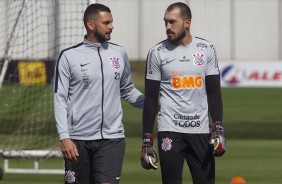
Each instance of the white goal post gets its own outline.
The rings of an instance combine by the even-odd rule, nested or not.
[[[62,158],[62,153],[59,151],[38,150],[12,150],[6,151],[0,150],[0,154],[1,153],[3,158],[5,158],[4,161],[4,172],[7,173],[29,174],[62,174],[64,173],[64,169],[40,169],[39,166],[39,159],[44,158]],[[13,168],[9,167],[9,159],[12,158],[32,158],[34,163],[34,165],[33,169],[21,168]]]
[[[55,123],[53,110],[52,89],[52,79],[55,63],[60,51],[82,41],[85,31],[82,18],[85,10],[88,5],[97,2],[93,0],[0,0],[0,44],[0,76],[0,152],[0,157],[4,159],[4,173],[23,173],[44,174],[64,174],[63,165],[61,169],[40,169],[39,164],[41,159],[62,158],[62,154],[58,142],[58,138],[55,127]],[[34,169],[18,168],[11,168],[8,160],[26,158],[34,161]]]

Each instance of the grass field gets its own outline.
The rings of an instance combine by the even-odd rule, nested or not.
[[[233,176],[240,175],[246,179],[248,183],[261,184],[282,184],[282,179],[280,176],[282,169],[282,136],[281,132],[282,128],[282,88],[223,88],[222,91],[224,107],[224,119],[225,133],[228,140],[228,151],[224,157],[216,159],[216,183],[221,184],[228,184]],[[18,136],[13,130],[20,130],[28,128],[20,122],[34,119],[36,110],[42,107],[39,102],[45,101],[49,108],[41,114],[42,120],[35,121],[37,124],[44,125],[46,124],[54,130],[53,113],[54,112],[50,111],[52,98],[50,85],[45,88],[25,88],[23,92],[11,86],[0,89],[0,145],[2,146],[8,137],[17,137],[9,142],[10,147],[23,142],[28,142],[28,149],[34,145],[41,146],[46,141],[51,141],[54,147],[58,147],[58,142],[53,138],[42,139],[48,135],[47,129],[41,129],[37,136],[36,141],[30,132],[25,136]],[[142,111],[134,108],[129,104],[122,100],[124,113],[123,121],[125,127],[127,144],[121,184],[157,184],[161,182],[160,170],[154,171],[147,171],[142,169],[139,162],[140,150],[140,140],[142,128],[141,123]],[[54,184],[63,183],[63,176],[59,175],[41,175],[19,174],[5,174],[3,179],[0,184]],[[144,71],[145,63],[135,62],[137,63],[131,63],[133,80],[137,88],[144,92]],[[63,168],[63,163],[61,159],[50,159],[48,160],[41,160],[40,165],[44,168]],[[11,161],[11,167],[26,167],[30,168],[34,165],[30,160],[22,159],[15,159]],[[190,183],[191,178],[186,165],[183,177],[185,183]],[[13,104],[9,101],[11,94],[15,95]],[[31,90],[39,91],[34,95],[29,94]],[[3,169],[3,159],[0,158],[0,165]],[[24,111],[20,115],[19,111]],[[157,125],[155,124],[155,132]]]
[[[281,184],[282,182],[281,174],[282,168],[282,155],[281,157],[282,149],[282,140],[236,140],[232,139],[228,141],[228,151],[222,158],[216,158],[216,184],[229,184],[232,178],[238,175],[246,179],[248,184]],[[145,170],[141,167],[139,159],[140,153],[140,138],[133,138],[131,137],[126,139],[126,150],[123,168],[121,184],[161,184],[161,177],[159,169],[155,171],[150,170],[150,171]],[[63,183],[63,175],[53,175],[9,174],[5,174],[3,179],[0,183],[3,184],[14,184],[18,183],[23,184],[59,184]],[[42,160],[40,163],[43,168],[63,168],[63,162],[59,159],[52,159],[50,160]],[[32,162],[27,160],[16,160],[12,160],[11,167],[32,167]],[[191,183],[191,177],[186,164],[185,164],[183,175],[183,183]]]

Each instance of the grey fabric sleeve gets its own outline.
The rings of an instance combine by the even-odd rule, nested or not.
[[[143,108],[144,106],[144,96],[140,91],[136,89],[132,81],[131,76],[131,71],[127,54],[126,54],[125,50],[121,50],[123,51],[121,52],[124,60],[124,64],[125,64],[123,73],[121,77],[121,85],[120,83],[121,90],[120,88],[121,93],[121,97],[124,98],[124,99],[135,107],[138,108]]]
[[[62,54],[57,63],[56,70],[55,68],[54,87],[54,97],[53,95],[54,101],[54,109],[56,125],[57,131],[59,135],[59,139],[62,140],[68,138],[69,138],[68,128],[67,119],[67,105],[68,97],[69,81],[70,75],[69,68],[67,60],[64,55],[65,54]]]

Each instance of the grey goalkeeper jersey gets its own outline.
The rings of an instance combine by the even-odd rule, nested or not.
[[[219,74],[215,48],[211,43],[203,39],[192,37],[192,43],[185,46],[178,46],[173,44],[166,40],[158,44],[151,49],[148,54],[146,76],[147,79],[160,81],[160,110],[158,114],[158,131],[170,131],[184,133],[209,133],[209,125],[208,106],[205,82],[205,76],[210,75],[215,75]]]
[[[82,43],[62,51],[56,65],[54,80],[54,109],[56,125],[60,140],[67,138],[82,140],[92,140],[103,139],[124,138],[124,128],[122,122],[122,116],[121,97],[136,107],[143,108],[144,100],[144,96],[134,86],[131,79],[131,72],[127,54],[123,47],[107,42],[101,44],[95,43],[91,43],[86,40]]]

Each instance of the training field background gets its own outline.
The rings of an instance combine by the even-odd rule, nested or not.
[[[281,156],[282,148],[281,149],[282,141],[280,140],[242,140],[228,139],[228,152],[221,158],[216,158],[216,184],[229,184],[232,177],[239,175],[245,178],[248,184],[281,184],[282,182],[281,176],[282,164]],[[140,151],[140,138],[132,137],[127,137],[126,142],[127,144],[121,182],[121,184],[161,184],[161,180],[160,169],[153,171],[152,170],[148,171],[142,168],[139,161]],[[3,179],[0,183],[5,184],[63,184],[63,175],[42,175],[20,174],[5,174]],[[55,159],[57,160],[42,160],[41,163],[42,167],[47,168],[62,168],[62,160]],[[17,166],[32,167],[32,163],[25,160],[15,160],[12,166]],[[186,165],[183,174],[183,183],[185,184],[192,183],[190,174]]]
[[[282,170],[282,136],[281,132],[282,128],[282,88],[223,88],[222,91],[224,107],[224,120],[225,132],[227,139],[228,149],[225,155],[220,158],[216,158],[216,184],[229,184],[231,180],[234,176],[241,176],[246,180],[248,184],[282,184],[281,174]],[[142,128],[141,124],[142,110],[136,109],[129,104],[123,101],[124,116],[123,120],[126,132],[126,150],[122,174],[121,184],[160,184],[161,180],[160,169],[153,171],[148,171],[143,169],[140,164],[140,158],[141,136]],[[21,174],[11,174],[5,173],[0,184],[56,184],[63,183],[63,175]],[[137,88],[144,92],[144,80],[145,62],[131,62],[132,74],[133,80]],[[55,169],[63,169],[63,159],[42,159],[40,162],[40,168]],[[10,159],[10,167],[33,168],[33,164],[32,160],[24,159]],[[186,163],[184,164],[183,183],[191,183],[191,177]],[[0,165],[3,170],[3,159],[0,157]],[[55,140],[54,144],[60,145]]]
[[[144,82],[145,60],[150,48],[166,38],[165,27],[163,20],[164,12],[170,3],[177,2],[173,0],[28,0],[0,0],[0,67],[3,75],[4,63],[10,62],[7,71],[3,86],[0,90],[0,149],[9,149],[5,146],[21,148],[22,143],[26,143],[25,149],[50,148],[44,145],[51,143],[52,148],[59,148],[57,136],[50,135],[48,130],[55,131],[52,104],[52,88],[49,84],[53,75],[53,66],[61,50],[81,42],[85,31],[82,20],[83,13],[87,5],[95,2],[107,5],[111,8],[114,19],[114,29],[111,42],[124,46],[131,61],[142,60],[142,62],[131,62],[133,80],[137,88],[144,92]],[[282,184],[282,86],[278,88],[222,88],[224,108],[224,126],[227,139],[227,153],[221,158],[216,158],[216,184],[230,184],[231,179],[236,176],[241,176],[250,184]],[[215,45],[219,61],[242,62],[254,62],[259,61],[267,63],[271,61],[282,62],[282,0],[177,0],[188,4],[191,8],[193,17],[191,27],[192,35],[207,39]],[[161,184],[160,169],[153,171],[144,170],[140,164],[141,133],[142,129],[141,122],[142,110],[136,109],[122,100],[124,113],[123,121],[126,133],[126,150],[122,174],[121,184]],[[48,85],[23,87],[15,84],[19,78],[16,64],[26,60],[35,61],[39,60],[46,62]],[[11,174],[5,173],[0,184],[62,184],[64,180],[63,175]],[[63,169],[63,158],[58,159],[41,159],[39,168],[54,169]],[[10,159],[10,168],[33,168],[33,159]],[[188,168],[185,163],[183,174],[183,184],[192,183]],[[31,76],[38,73],[33,70],[26,70],[24,76]],[[0,156],[0,166],[3,170],[4,159]],[[35,95],[31,90],[38,90]],[[11,137],[11,141],[4,141]],[[40,126],[28,126],[35,124]]]

